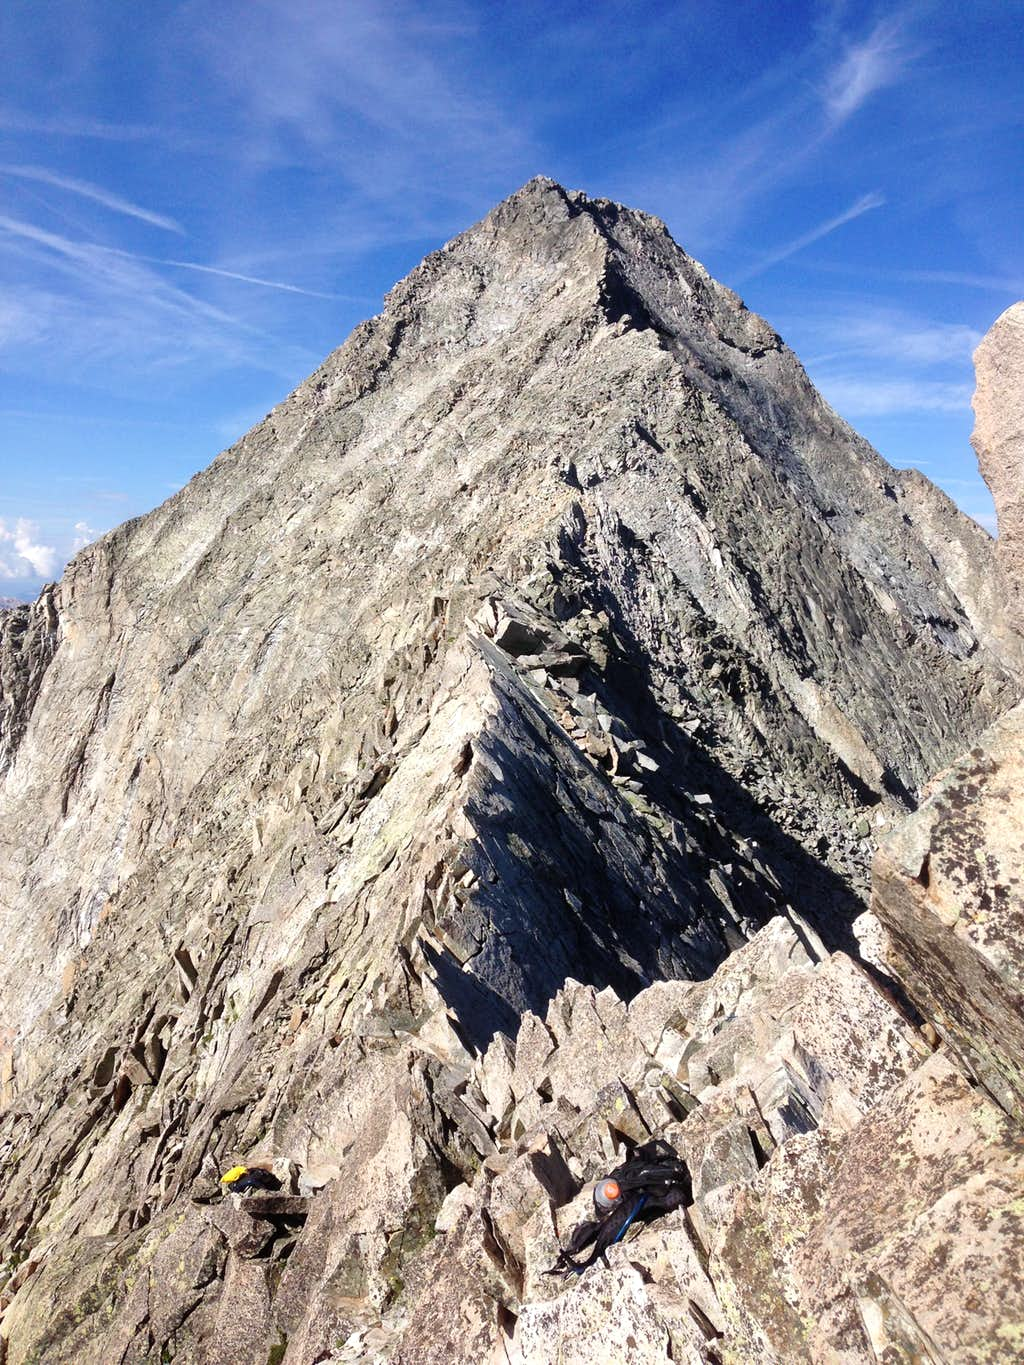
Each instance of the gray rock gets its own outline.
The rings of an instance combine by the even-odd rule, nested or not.
[[[977,386],[973,401],[976,423],[972,437],[982,474],[991,489],[998,517],[998,561],[1003,575],[1007,617],[1020,636],[1024,636],[1024,301],[1010,306],[995,322],[975,352]]]
[[[910,997],[1002,1106],[1024,1121],[1024,802],[1024,705],[1018,705],[982,734],[965,754],[932,781],[921,808],[884,838],[874,864],[872,910],[889,937],[882,951]],[[975,353],[978,381],[974,404],[977,420],[973,441],[996,504],[1000,530],[999,549],[1009,621],[1019,629],[1024,620],[1019,608],[1024,596],[1021,487],[1024,468],[1024,304],[1016,304],[999,318]]]
[[[780,338],[675,244],[658,219],[536,179],[417,268],[309,379],[176,496],[84,549],[41,600],[0,620],[0,939],[0,1193],[7,1365],[168,1358],[266,1361],[286,1341],[289,1361],[379,1349],[409,1361],[481,1359],[502,1349],[544,1352],[591,1329],[615,1351],[632,1336],[652,1358],[728,1330],[732,1341],[807,1346],[790,1281],[759,1281],[752,1308],[731,1247],[753,1189],[747,1160],[692,1215],[719,1238],[718,1309],[690,1319],[667,1278],[654,1292],[622,1262],[614,1322],[583,1280],[564,1309],[539,1293],[568,1173],[581,1180],[658,1125],[696,1153],[741,1122],[756,1162],[818,1132],[845,1143],[912,1064],[906,1023],[841,960],[816,970],[791,927],[745,938],[796,901],[828,947],[850,942],[867,866],[845,812],[877,799],[898,810],[1017,694],[1019,655],[989,594],[992,542],[930,488],[899,476],[826,406]],[[297,1215],[265,1212],[275,1236],[245,1257],[190,1199],[197,1178],[253,1154],[341,1171]],[[614,718],[603,748],[591,753],[562,724],[569,694],[574,716]],[[472,1188],[473,1210],[434,1234],[451,1187]],[[613,784],[627,741],[658,765]],[[763,778],[779,814],[758,807],[750,774]],[[830,1300],[855,1313],[856,1292],[829,1285]],[[846,988],[874,1032],[841,1012]]]
[[[1024,703],[987,730],[965,756],[937,779],[921,808],[883,841],[875,860],[872,911],[887,932],[889,965],[924,1015],[950,1043],[1000,1103],[1024,1120],[1024,805]]]

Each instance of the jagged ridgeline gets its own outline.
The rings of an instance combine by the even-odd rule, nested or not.
[[[320,1361],[383,1313],[402,1314],[443,1200],[520,1132],[471,1067],[545,1016],[567,977],[626,1001],[662,978],[701,979],[789,904],[806,943],[851,944],[874,833],[1009,702],[1020,655],[993,601],[992,541],[922,476],[894,470],[828,407],[776,333],[678,247],[658,219],[536,179],[412,272],[316,373],[168,503],[87,547],[37,605],[4,613],[0,643],[0,924],[0,1207],[8,1361]],[[287,1158],[302,1167],[305,1195],[283,1215],[199,1202],[227,1166],[253,1156]],[[511,1333],[515,1253],[493,1236],[480,1261],[498,1335]],[[563,1124],[593,1107],[550,1093]],[[433,1359],[423,1342],[398,1359]],[[665,1122],[683,1116],[666,1090]]]

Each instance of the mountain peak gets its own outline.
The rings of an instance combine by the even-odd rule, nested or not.
[[[566,206],[572,214],[587,212],[599,219],[614,221],[621,216],[626,215],[652,226],[656,231],[667,232],[665,224],[657,217],[618,201],[603,197],[589,195],[585,190],[568,188],[547,175],[538,175],[533,177],[499,203],[491,212],[495,214],[507,206],[515,206],[530,202],[548,203],[554,206],[560,203]]]
[[[446,354],[522,329],[617,326],[646,332],[654,345],[672,344],[678,357],[690,355],[695,383],[731,372],[727,360],[738,351],[757,356],[781,346],[773,330],[677,245],[660,219],[609,200],[566,188],[547,176],[536,176],[495,206],[486,216],[433,253],[387,294],[385,312],[369,326],[393,362],[414,364],[416,355],[433,363],[440,340]],[[347,366],[351,354],[346,346],[328,361],[328,369]],[[717,353],[719,342],[729,348],[725,357]]]
[[[531,196],[543,197],[553,193],[564,198],[569,193],[564,186],[549,176],[539,174],[532,177],[510,195],[503,202],[520,197]]]
[[[616,223],[624,219],[630,220],[635,231],[647,231],[672,241],[663,222],[658,218],[609,199],[591,196],[579,189],[568,189],[550,177],[538,174],[495,206],[466,236],[486,225],[502,230],[527,226],[537,233],[583,218],[601,238],[606,239]],[[580,236],[579,243],[587,239]]]
[[[575,1184],[561,1158],[517,1149],[536,1121],[574,1127],[564,1086],[594,1089],[586,1070],[547,1071],[561,1001],[579,1000],[579,1026],[604,1058],[624,1005],[652,982],[704,976],[771,917],[795,906],[830,946],[856,947],[851,925],[866,892],[868,841],[996,712],[1013,684],[991,593],[992,542],[951,508],[906,483],[826,406],[777,334],[677,246],[658,220],[537,177],[414,270],[308,381],[173,499],[85,549],[39,603],[0,616],[0,830],[0,1105],[0,1224],[14,1231],[3,1331],[24,1359],[268,1359],[287,1338],[289,1359],[316,1360],[396,1296],[442,1205],[508,1139],[510,1179]],[[679,1085],[656,1097],[643,1069],[616,1088],[576,1097],[587,1160],[692,1109]],[[216,1173],[248,1163],[314,1181],[253,1222],[254,1202],[216,1202]],[[516,1065],[532,1072],[512,1127],[510,1042],[519,1031]],[[768,1093],[799,1119],[813,1090],[775,1088]],[[787,960],[798,939],[788,928],[767,960]],[[486,1050],[495,1066],[474,1080],[470,1053]],[[508,1291],[527,1282],[501,1249]]]

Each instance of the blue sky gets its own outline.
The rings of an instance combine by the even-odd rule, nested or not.
[[[134,5],[114,0],[6,0],[0,20],[5,75],[0,90],[0,594],[31,595],[88,538],[156,505],[264,414],[380,303],[383,293],[422,258],[536,173],[660,214],[678,241],[782,332],[829,400],[893,462],[919,467],[989,526],[992,509],[969,446],[972,348],[997,315],[1024,292],[1021,254],[1024,4],[1011,0],[884,5],[766,0],[682,0],[678,3],[462,3],[438,0],[210,0]]]

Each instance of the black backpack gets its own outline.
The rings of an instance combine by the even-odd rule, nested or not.
[[[635,1148],[627,1160],[597,1182],[594,1191],[596,1219],[583,1222],[577,1226],[554,1266],[544,1273],[564,1275],[580,1274],[601,1257],[607,1266],[606,1249],[621,1240],[636,1218],[645,1221],[679,1207],[692,1203],[692,1184],[688,1168],[672,1147],[662,1139],[656,1139]],[[592,1245],[593,1249],[587,1259],[581,1262],[574,1259]]]
[[[249,1193],[254,1191],[264,1193],[277,1192],[282,1189],[282,1181],[272,1173],[260,1168],[255,1167],[246,1169],[243,1174],[231,1181],[225,1188],[231,1193]]]

